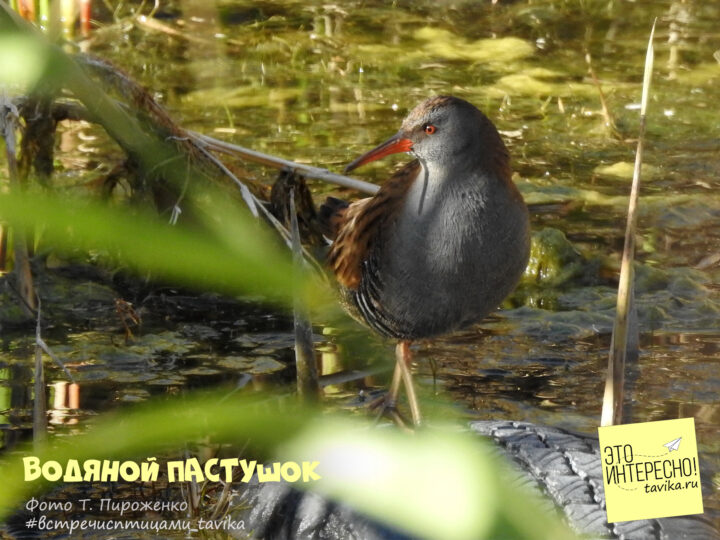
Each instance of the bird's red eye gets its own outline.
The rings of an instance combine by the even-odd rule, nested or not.
[[[436,128],[434,125],[430,124],[425,124],[424,127],[424,132],[427,134],[432,134],[436,132]]]

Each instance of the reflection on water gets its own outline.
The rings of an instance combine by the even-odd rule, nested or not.
[[[110,58],[150,88],[183,126],[266,152],[335,170],[392,133],[407,110],[429,94],[452,93],[476,103],[499,125],[512,152],[517,182],[531,207],[534,230],[551,227],[562,231],[588,264],[580,276],[515,298],[515,307],[463,334],[419,344],[416,355],[421,390],[430,401],[449,397],[461,411],[480,418],[513,418],[592,431],[597,427],[614,303],[613,295],[624,226],[629,163],[633,163],[644,49],[652,18],[659,17],[656,63],[645,156],[648,172],[642,191],[638,260],[639,302],[643,347],[632,391],[634,421],[695,416],[700,447],[715,473],[720,470],[719,266],[720,238],[720,125],[715,104],[720,101],[717,22],[720,5],[702,1],[600,2],[481,2],[389,4],[381,2],[227,2],[217,4],[186,0],[158,13],[157,21],[136,21],[133,26],[108,24],[86,43],[93,52]],[[80,402],[59,398],[69,391],[60,370],[48,366],[57,404],[51,414],[69,430],[67,418],[80,419],[121,404],[197,386],[260,387],[293,381],[291,321],[252,303],[233,304],[220,299],[195,301],[172,292],[124,296],[143,312],[143,326],[132,329],[137,339],[126,345],[113,303],[120,290],[95,291],[95,314],[55,321],[47,339],[73,372],[81,388]],[[20,366],[29,356],[31,338],[3,331],[1,396],[3,402],[6,445],[18,430],[29,428],[27,396],[30,374]],[[95,127],[75,124],[62,127],[59,181],[76,190],[78,166],[95,175],[121,158]],[[355,328],[350,332],[362,346],[353,345],[348,338],[316,336],[319,342],[342,342],[342,351],[326,350],[324,364],[361,369],[369,362],[392,357],[391,347]],[[381,382],[369,375],[344,385],[330,384],[325,393],[341,401]],[[368,167],[363,176],[380,182],[392,168],[392,159]],[[331,186],[315,184],[316,194],[356,195]],[[269,183],[274,174],[248,165],[250,173]],[[597,83],[602,87],[613,129],[603,114]],[[588,75],[587,52],[598,83]]]

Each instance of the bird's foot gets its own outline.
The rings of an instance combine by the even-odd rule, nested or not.
[[[412,431],[411,424],[406,417],[404,417],[398,409],[395,397],[389,392],[380,396],[369,403],[368,406],[369,411],[376,412],[376,417],[375,422],[377,423],[384,417],[388,418],[396,424],[400,428]]]

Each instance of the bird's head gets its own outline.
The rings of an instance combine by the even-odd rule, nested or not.
[[[505,148],[496,129],[487,117],[473,105],[462,99],[450,96],[436,96],[423,101],[410,112],[404,120],[400,130],[388,140],[351,162],[346,168],[346,172],[390,154],[404,152],[410,152],[423,162],[440,165],[466,159],[482,161],[484,153],[500,148],[506,156]]]

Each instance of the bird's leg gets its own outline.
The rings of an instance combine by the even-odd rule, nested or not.
[[[396,347],[396,362],[392,380],[388,393],[383,397],[369,404],[371,409],[380,406],[382,407],[379,417],[390,412],[391,417],[400,427],[405,427],[405,423],[399,415],[396,408],[401,383],[405,384],[413,425],[418,426],[422,423],[422,419],[409,366],[411,362],[412,357],[408,341],[399,341]]]
[[[396,347],[396,368],[392,383],[395,384],[395,374],[397,374],[399,368],[400,373],[407,392],[408,402],[410,408],[413,424],[417,426],[421,425],[422,419],[418,403],[410,370],[410,365],[412,357],[408,341],[399,341]],[[394,396],[390,395],[395,400],[397,396],[397,389]],[[394,388],[391,387],[391,394]],[[399,380],[397,384],[399,390]]]
[[[396,362],[390,387],[385,401],[386,405],[392,408],[396,406],[398,398],[400,386],[402,379],[402,369],[400,364],[397,360],[397,350],[396,352]]]
[[[401,366],[396,361],[392,381],[388,393],[380,397],[369,404],[369,409],[381,408],[377,420],[384,416],[388,416],[400,427],[407,429],[407,423],[402,417],[397,409],[397,403],[402,376]]]

